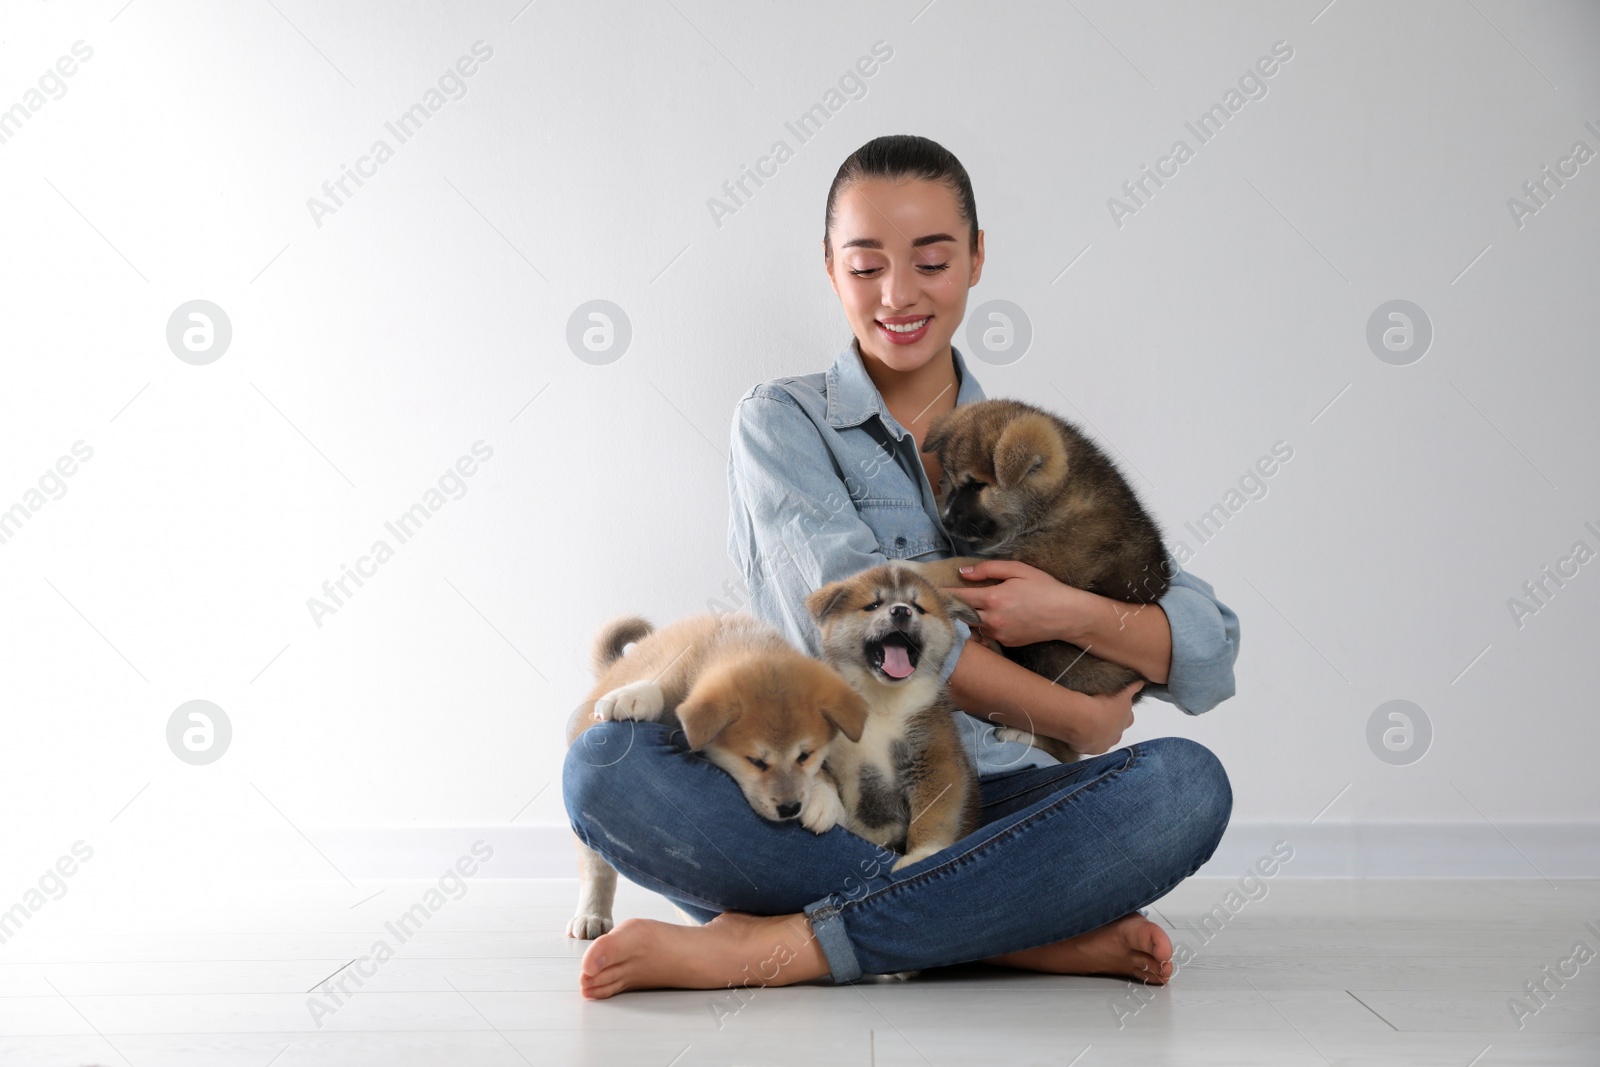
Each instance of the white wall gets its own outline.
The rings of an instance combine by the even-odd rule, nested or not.
[[[1190,562],[1244,620],[1237,696],[1199,720],[1150,701],[1131,739],[1181,732],[1216,749],[1233,775],[1239,824],[1468,823],[1509,863],[1518,825],[1597,820],[1592,646],[1600,625],[1600,563],[1590,563],[1520,628],[1506,602],[1580,540],[1600,551],[1594,417],[1600,162],[1589,163],[1521,226],[1506,201],[1580,142],[1600,152],[1600,10],[1575,3],[1009,4],[535,3],[375,4],[10,1],[0,11],[0,107],[39,103],[1,145],[0,508],[12,507],[81,439],[94,453],[0,548],[7,871],[27,880],[81,837],[129,871],[182,864],[222,876],[260,869],[316,876],[339,864],[337,827],[560,827],[561,723],[585,690],[588,637],[611,614],[634,609],[662,621],[702,609],[737,573],[725,554],[727,430],[733,402],[755,381],[825,368],[848,334],[818,248],[826,187],[844,156],[874,135],[917,131],[949,146],[972,173],[989,260],[968,307],[1008,299],[1032,320],[1032,348],[1014,364],[972,361],[989,396],[1019,396],[1086,422],[1138,472],[1141,494],[1175,540],[1281,440],[1294,455]],[[1294,54],[1142,209],[1115,222],[1107,201],[1160,157],[1279,40]],[[1391,767],[1368,749],[1368,718],[1393,698],[1424,708],[1435,732],[1426,759]],[[208,366],[181,362],[166,343],[168,316],[191,299],[214,301],[232,321],[230,348]],[[624,357],[601,367],[577,359],[566,343],[568,317],[593,298],[623,307],[634,333]],[[192,698],[223,707],[234,734],[221,760],[194,768],[168,750],[167,719]],[[1390,366],[1367,346],[1368,317],[1394,298],[1421,305],[1435,336],[1420,362]],[[480,440],[492,456],[408,544],[383,529]],[[806,144],[787,128],[881,40],[893,54]],[[493,53],[405,144],[385,129],[481,40]],[[316,625],[306,602],[381,537],[397,550],[344,606]],[[781,139],[794,154],[736,213],[715,221],[707,203]],[[314,219],[308,200],[382,138],[395,151],[337,210]],[[27,95],[78,40],[93,51],[68,78]]]

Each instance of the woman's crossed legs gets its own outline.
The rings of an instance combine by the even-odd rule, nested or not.
[[[1136,912],[1200,868],[1219,842],[1231,810],[1231,790],[1221,765],[1207,749],[1183,738],[1159,738],[1073,763],[993,774],[982,780],[983,826],[948,849],[890,874],[897,856],[839,827],[817,836],[796,823],[770,823],[753,813],[732,778],[692,752],[664,725],[646,722],[607,722],[584,731],[567,755],[562,778],[566,805],[575,833],[626,877],[671,899],[707,925],[695,927],[628,919],[593,943],[584,958],[581,986],[585,996],[604,997],[635,987],[717,988],[745,984],[780,985],[830,976],[834,982],[976,960],[1057,973],[1113,973],[1160,983],[1170,974],[1171,945],[1164,932]]]

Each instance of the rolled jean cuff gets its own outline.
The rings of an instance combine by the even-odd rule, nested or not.
[[[820,945],[829,966],[831,978],[835,984],[853,983],[862,977],[862,971],[853,946],[850,941],[839,906],[834,903],[832,895],[804,907],[804,913],[809,919],[813,933]]]

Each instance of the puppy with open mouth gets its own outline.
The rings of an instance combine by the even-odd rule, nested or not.
[[[827,665],[793,648],[775,628],[745,613],[695,615],[656,630],[648,620],[630,614],[612,619],[594,638],[592,656],[596,683],[587,700],[576,709],[568,726],[568,747],[584,744],[582,734],[602,720],[663,721],[683,730],[688,747],[728,773],[737,783],[753,811],[773,822],[796,820],[818,835],[833,827],[840,811],[834,788],[813,789],[833,743],[860,739],[869,709],[857,691]],[[580,873],[580,903],[566,930],[569,937],[592,940],[611,929],[617,873],[604,858],[581,841],[577,843]],[[654,804],[660,798],[645,796],[638,803]],[[622,757],[607,753],[608,763]]]
[[[956,709],[947,696],[937,670],[955,643],[954,617],[978,625],[976,611],[898,561],[874,567],[816,590],[804,601],[821,631],[823,658],[863,696],[869,710],[859,737],[831,745],[809,802],[819,808],[836,802],[827,793],[831,785],[843,810],[840,822],[855,834],[903,855],[891,868],[896,870],[939,852],[979,826],[979,790],[975,769],[958,733]]]

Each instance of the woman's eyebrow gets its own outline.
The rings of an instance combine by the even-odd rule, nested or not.
[[[943,241],[953,242],[955,238],[949,234],[937,233],[916,238],[911,243],[914,248]],[[880,250],[884,247],[882,242],[874,238],[863,237],[854,239],[843,244],[841,248],[861,247]]]

